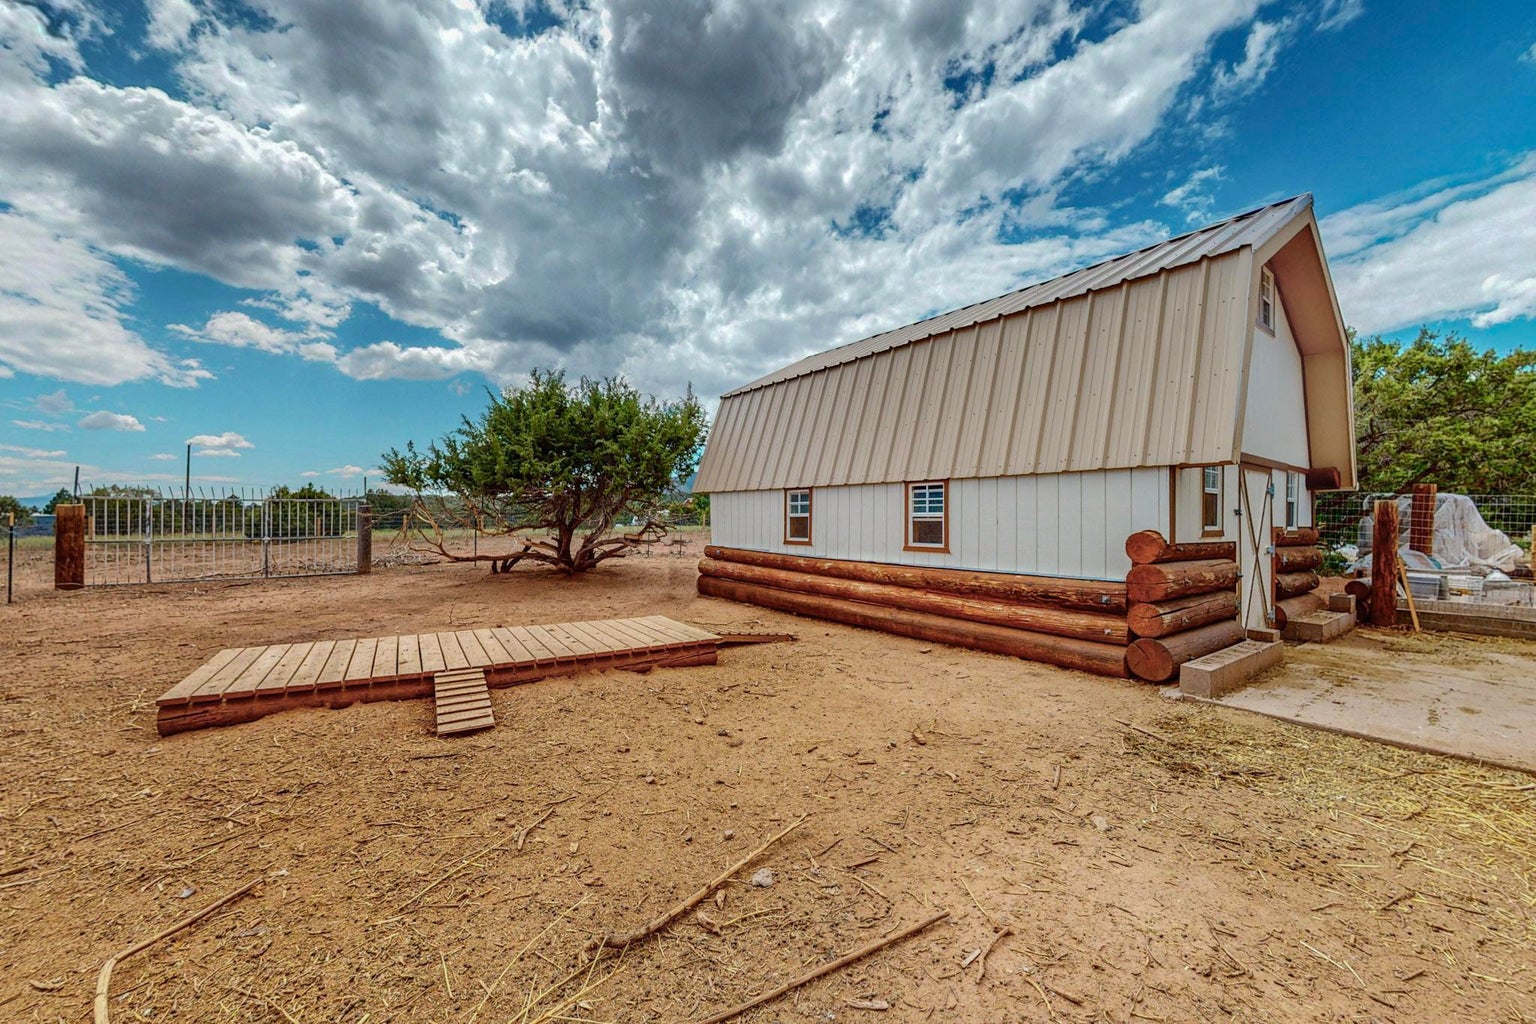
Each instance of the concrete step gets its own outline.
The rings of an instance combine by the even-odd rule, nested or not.
[[[1180,667],[1179,686],[1181,694],[1204,698],[1219,697],[1243,686],[1250,678],[1280,662],[1284,648],[1283,643],[1244,640],[1227,648],[1185,663]]]
[[[1285,639],[1300,642],[1326,642],[1336,638],[1353,629],[1356,623],[1356,617],[1348,612],[1324,610],[1319,610],[1304,615],[1296,616],[1288,620],[1284,633]]]

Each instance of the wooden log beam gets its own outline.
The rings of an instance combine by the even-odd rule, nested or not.
[[[1143,530],[1128,536],[1125,545],[1126,552],[1133,564],[1153,564],[1169,562],[1213,559],[1236,560],[1236,543],[1220,541],[1175,543],[1168,542],[1158,530]]]
[[[1352,595],[1356,598],[1356,618],[1358,623],[1363,624],[1368,623],[1369,606],[1372,581],[1370,577],[1362,577],[1349,580],[1345,585],[1345,593]]]
[[[85,584],[85,557],[86,523],[85,506],[81,504],[61,504],[55,507],[55,588],[61,590],[73,590],[82,588]]]
[[[1278,546],[1310,546],[1318,544],[1321,539],[1320,531],[1313,527],[1301,527],[1288,529],[1276,526],[1273,530],[1273,543]]]
[[[1371,577],[1376,582],[1371,591],[1368,620],[1374,626],[1391,626],[1396,624],[1396,588],[1399,533],[1399,509],[1396,499],[1374,501],[1374,514]]]
[[[1340,471],[1337,467],[1315,467],[1306,471],[1305,478],[1308,491],[1336,490],[1340,489],[1342,479]]]
[[[1290,619],[1326,608],[1327,604],[1326,600],[1314,591],[1282,600],[1277,602],[1275,607],[1276,627],[1283,630]]]
[[[1294,597],[1314,591],[1320,585],[1320,580],[1316,572],[1306,571],[1277,573],[1275,577],[1275,590],[1277,599],[1285,599]]]
[[[1163,602],[1132,604],[1128,613],[1128,625],[1134,636],[1157,638],[1191,629],[1225,619],[1235,619],[1239,610],[1239,601],[1235,591],[1222,591],[1214,593],[1196,595]]]
[[[1132,603],[1154,603],[1191,595],[1234,589],[1239,578],[1239,567],[1235,561],[1211,559],[1195,561],[1140,565],[1133,566],[1127,576],[1127,596]]]
[[[700,575],[697,585],[702,594],[921,639],[1013,656],[1107,676],[1126,677],[1125,647],[1019,630],[982,623],[965,622],[927,613],[787,591]]]
[[[1153,682],[1164,682],[1174,677],[1183,663],[1241,642],[1246,636],[1240,624],[1234,620],[1214,623],[1191,630],[1158,638],[1139,638],[1126,649],[1126,665],[1134,676]]]
[[[942,615],[946,617],[1120,645],[1131,642],[1125,617],[1093,612],[1078,611],[1049,606],[1024,605],[837,578],[729,562],[706,558],[699,563],[699,573],[706,576],[802,593],[815,594]]]
[[[1279,574],[1314,570],[1322,565],[1324,556],[1320,548],[1313,546],[1288,546],[1276,548],[1274,556],[1274,570]]]
[[[704,551],[709,559],[980,598],[1124,614],[1128,605],[1125,585],[1117,581],[1100,581],[912,566],[778,554],[710,545]]]

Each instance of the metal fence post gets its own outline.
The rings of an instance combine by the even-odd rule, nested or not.
[[[371,506],[366,504],[357,506],[357,557],[356,574],[367,574],[371,572],[372,527]]]
[[[153,518],[155,510],[152,500],[146,497],[143,501],[143,528],[144,566],[146,583],[153,583],[152,561],[153,541]]]
[[[8,516],[9,522],[7,572],[7,584],[6,589],[7,593],[6,604],[13,604],[13,588],[15,541],[15,514],[11,512]]]
[[[260,513],[262,557],[262,573],[264,577],[270,577],[271,508],[273,499],[269,498],[263,500]]]

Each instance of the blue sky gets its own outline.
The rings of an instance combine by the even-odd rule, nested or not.
[[[574,374],[624,374],[649,393],[714,395],[803,355],[1021,286],[1297,192],[1314,192],[1346,321],[1365,332],[1409,336],[1423,323],[1499,348],[1536,347],[1536,5],[1355,0],[1151,0],[1124,2],[909,0],[606,0],[150,1],[0,0],[0,494],[46,495],[81,469],[84,483],[180,482],[185,444],[194,444],[193,481],[209,488],[304,483],[355,490],[386,448],[437,437],[483,406],[485,389],[518,383],[532,367],[564,366]]]

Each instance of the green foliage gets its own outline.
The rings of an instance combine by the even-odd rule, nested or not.
[[[511,559],[491,560],[498,569],[524,558],[549,563],[568,573],[581,572],[626,551],[638,538],[613,535],[616,523],[636,520],[654,532],[665,495],[695,468],[706,430],[703,409],[691,391],[681,400],[665,403],[641,394],[620,378],[587,379],[570,386],[560,371],[535,371],[527,387],[492,395],[489,408],[475,421],[465,418],[461,427],[421,452],[412,443],[384,454],[382,464],[388,482],[409,488],[417,497],[414,514],[440,532],[442,508],[452,508],[459,524],[508,534],[547,531],[548,537],[524,536],[524,550]],[[454,504],[433,503],[427,496],[447,493],[458,499]]]
[[[69,504],[74,502],[74,498],[72,493],[69,489],[61,488],[53,495],[43,507],[41,511],[45,514],[55,514],[58,504]]]
[[[22,505],[18,499],[10,495],[0,495],[0,525],[4,525],[8,516],[14,514],[16,527],[23,527],[29,524],[31,520],[31,509]]]
[[[1465,338],[1423,330],[1407,345],[1377,337],[1352,341],[1359,489],[1396,494],[1419,482],[1434,483],[1443,491],[1466,493],[1511,493],[1536,491],[1536,352],[1518,349],[1506,355],[1474,348]]]

